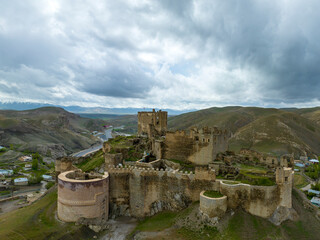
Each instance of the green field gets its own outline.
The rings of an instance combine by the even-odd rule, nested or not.
[[[101,167],[104,163],[105,162],[104,158],[104,154],[102,150],[100,150],[95,153],[94,154],[92,157],[88,158],[78,165],[76,166],[79,168],[83,171],[85,172],[89,172],[93,170],[97,167]]]

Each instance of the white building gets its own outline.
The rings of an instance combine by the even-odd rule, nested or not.
[[[30,156],[23,156],[19,158],[20,161],[27,162],[31,162],[32,161],[32,157]]]
[[[311,203],[319,207],[320,207],[320,198],[316,197],[314,197],[311,199]]]
[[[13,174],[13,170],[0,169],[0,176],[12,176]]]
[[[48,175],[42,175],[43,179],[43,180],[48,181],[52,180],[53,179],[52,176]]]
[[[18,178],[14,179],[14,185],[19,185],[23,186],[28,185],[28,179],[26,178]]]

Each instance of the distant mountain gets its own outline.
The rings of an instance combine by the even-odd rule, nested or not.
[[[103,129],[104,121],[100,119],[93,119],[83,118],[75,114],[68,112],[62,108],[52,107],[45,107],[36,109],[20,111],[6,110],[0,110],[0,145],[9,147],[11,145],[16,149],[21,151],[26,150],[42,152],[44,154],[51,151],[65,151],[65,153],[69,153],[81,150],[89,147],[97,141],[90,133],[91,131]]]
[[[178,129],[187,129],[193,126],[201,127],[206,126],[216,126],[230,130],[233,134],[230,140],[229,149],[237,151],[244,147],[249,148],[266,153],[270,153],[279,155],[286,153],[295,153],[296,155],[305,154],[320,154],[320,108],[306,109],[280,109],[268,108],[246,107],[226,107],[224,108],[211,108],[183,114],[169,118],[168,122],[169,128],[173,130]]]
[[[49,107],[47,106],[55,107],[59,107],[64,109],[67,111],[75,113],[101,114],[109,114],[122,115],[137,114],[137,112],[142,111],[152,111],[152,108],[115,108],[93,107],[88,107],[72,106],[68,106],[54,105],[37,103],[21,102],[10,102],[8,103],[0,102],[0,109],[7,110],[29,110],[42,107]],[[185,110],[162,109],[160,110],[167,111],[169,115],[176,115],[192,111],[195,109]],[[155,109],[158,110],[160,109]]]

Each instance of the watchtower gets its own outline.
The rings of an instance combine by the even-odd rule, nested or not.
[[[156,112],[154,108],[152,112],[138,112],[138,134],[140,135],[147,134],[149,138],[150,137],[155,134],[161,136],[165,135],[165,134],[167,130],[167,113],[166,111],[162,111],[160,110]]]

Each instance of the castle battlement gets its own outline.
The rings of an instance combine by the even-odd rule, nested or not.
[[[106,170],[110,175],[115,174],[115,175],[120,174],[129,174],[137,176],[153,176],[164,177],[164,176],[173,178],[182,179],[188,179],[192,181],[195,180],[212,180],[214,181],[216,177],[214,169],[209,168],[196,167],[194,174],[193,172],[177,170],[172,169],[146,168],[139,167],[133,166],[122,166],[108,165]]]

